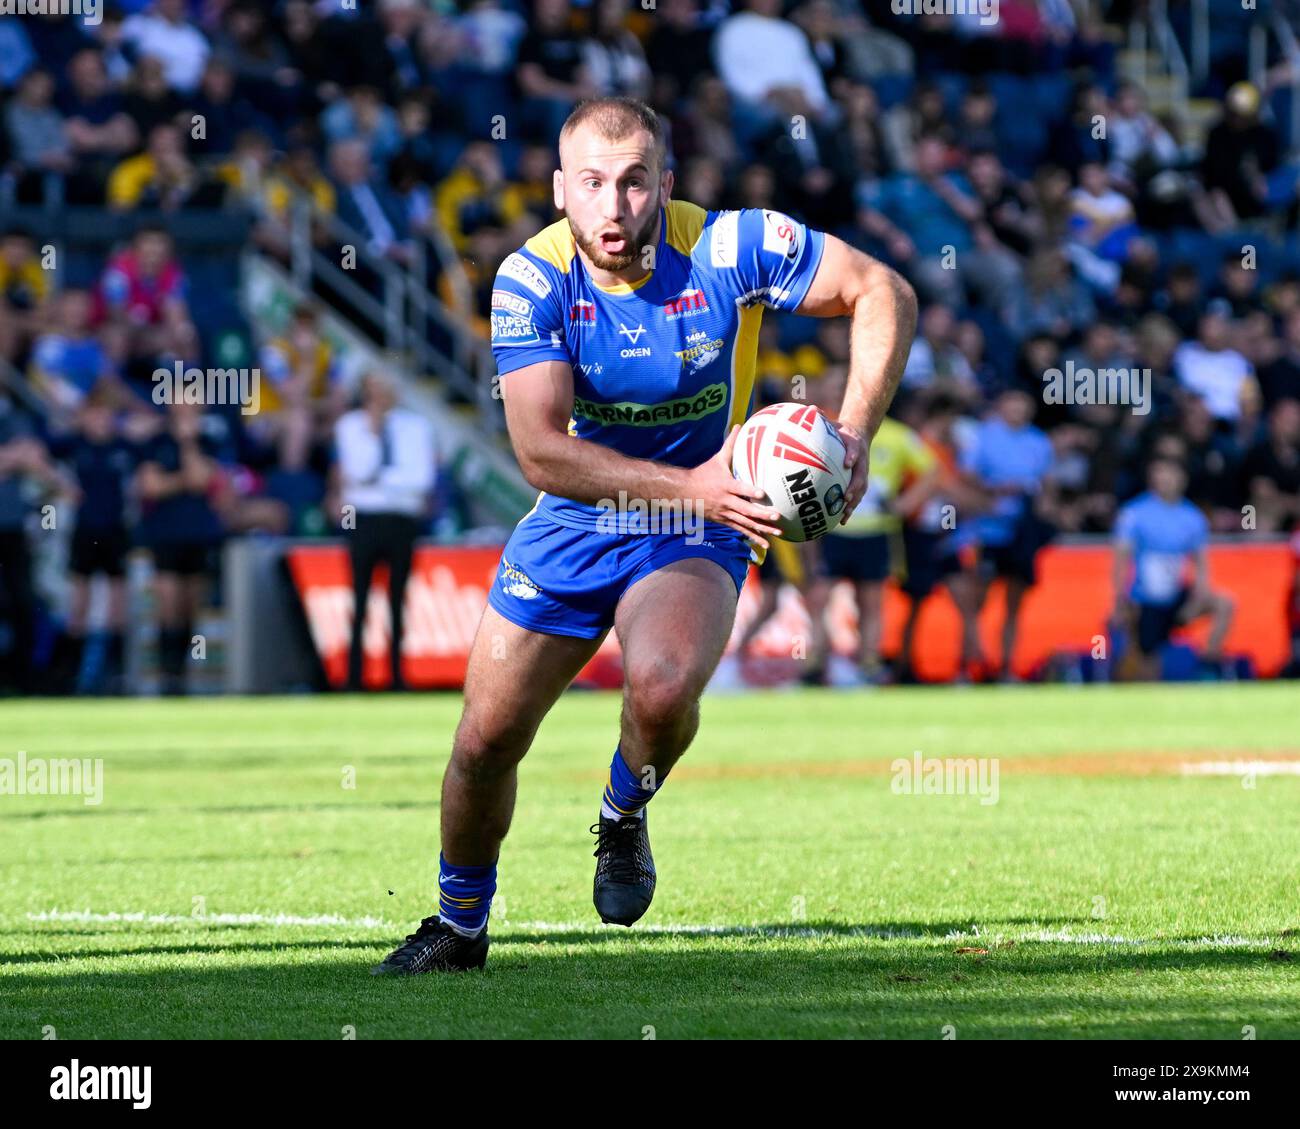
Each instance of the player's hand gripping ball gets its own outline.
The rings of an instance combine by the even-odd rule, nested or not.
[[[816,406],[785,402],[759,410],[741,428],[733,451],[732,472],[737,478],[764,490],[770,503],[780,516],[777,522],[786,541],[799,542],[817,540],[841,521],[853,469],[845,466],[846,448],[833,423]]]

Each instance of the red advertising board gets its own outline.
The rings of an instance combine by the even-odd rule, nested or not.
[[[406,601],[406,635],[403,646],[404,674],[409,686],[456,687],[462,685],[470,647],[500,556],[500,547],[421,547],[416,550]],[[1025,599],[1013,668],[1025,676],[1055,653],[1091,651],[1094,637],[1102,633],[1113,601],[1110,579],[1111,553],[1108,546],[1050,546],[1039,555],[1039,584]],[[1212,582],[1235,597],[1238,615],[1227,644],[1230,651],[1251,656],[1260,675],[1275,675],[1287,660],[1289,647],[1285,607],[1295,567],[1284,543],[1214,546],[1210,550]],[[352,616],[351,567],[343,544],[290,548],[287,561],[329,684],[339,687],[345,682]],[[918,629],[916,663],[921,678],[941,681],[957,673],[960,621],[950,598],[942,589],[925,601]],[[386,684],[389,628],[385,570],[380,569],[370,592],[364,638],[364,683],[377,688]],[[758,657],[789,658],[795,636],[807,636],[807,618],[797,592],[786,588],[778,612],[755,641],[754,652]],[[856,639],[856,617],[851,592],[846,584],[834,592],[829,613],[832,644],[841,653],[852,653]],[[618,647],[612,633],[581,678],[597,685],[619,684]],[[998,659],[1004,606],[996,588],[982,614],[979,628],[989,659]],[[897,646],[908,605],[908,599],[890,585],[885,598],[884,648],[888,654]],[[757,581],[753,575],[743,591],[737,616],[735,639],[758,605]],[[1191,629],[1189,639],[1203,643],[1207,624]]]

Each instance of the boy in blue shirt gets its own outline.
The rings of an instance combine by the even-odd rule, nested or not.
[[[1210,589],[1208,567],[1209,524],[1201,511],[1184,497],[1188,476],[1180,463],[1168,458],[1155,458],[1148,467],[1148,491],[1121,508],[1116,521],[1113,571],[1116,596],[1115,621],[1134,626],[1138,653],[1137,666],[1140,678],[1151,680],[1159,676],[1159,653],[1175,629],[1208,615],[1212,617],[1212,627],[1203,660],[1208,666],[1222,665],[1222,645],[1233,620],[1234,602],[1230,596]]]

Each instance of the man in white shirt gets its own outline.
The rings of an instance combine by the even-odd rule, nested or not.
[[[348,535],[353,577],[354,611],[349,659],[349,689],[362,689],[362,644],[365,613],[373,570],[378,563],[388,564],[389,578],[391,689],[405,689],[401,668],[404,598],[415,540],[421,532],[435,476],[436,458],[431,427],[425,418],[398,406],[395,388],[388,378],[371,372],[363,379],[361,407],[342,416],[336,424],[335,437],[340,470],[345,531]]]
[[[211,51],[205,36],[187,18],[185,0],[158,0],[149,13],[129,17],[123,24],[123,39],[143,56],[158,58],[162,62],[168,87],[187,95],[197,89]]]
[[[1198,324],[1198,339],[1180,345],[1173,356],[1173,367],[1179,383],[1190,392],[1202,398],[1216,420],[1234,423],[1241,417],[1243,397],[1254,380],[1254,368],[1247,359],[1228,345],[1230,331],[1229,306],[1222,298],[1209,303]]]
[[[794,24],[779,17],[780,0],[748,0],[748,10],[729,17],[719,27],[714,39],[713,52],[719,75],[734,98],[755,108],[764,107],[771,101],[794,96],[815,116],[820,116],[830,106],[821,71],[804,32]]]

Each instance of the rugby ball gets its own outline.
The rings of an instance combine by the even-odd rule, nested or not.
[[[738,433],[732,457],[732,471],[736,478],[761,488],[779,515],[778,524],[786,541],[799,542],[817,540],[841,520],[852,470],[844,466],[846,449],[831,421],[813,404],[781,403],[760,410],[747,420]]]

